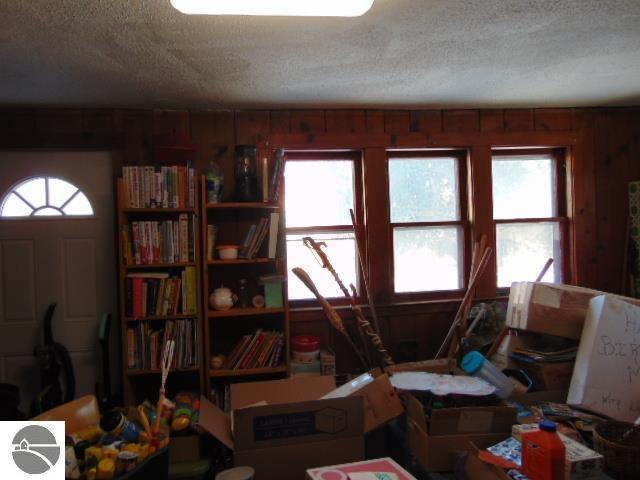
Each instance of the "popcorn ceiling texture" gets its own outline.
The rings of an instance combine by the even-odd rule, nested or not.
[[[640,0],[376,0],[371,11],[359,18],[229,17],[185,16],[173,9],[167,0],[0,0],[0,105],[24,105],[189,108],[321,107],[412,107],[500,107],[640,105]]]

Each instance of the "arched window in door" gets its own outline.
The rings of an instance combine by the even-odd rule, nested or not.
[[[33,177],[21,181],[4,194],[0,203],[0,217],[30,217],[53,216],[94,216],[94,210],[86,195],[74,185],[64,180],[53,177]]]

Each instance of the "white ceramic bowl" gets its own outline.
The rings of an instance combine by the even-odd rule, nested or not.
[[[225,260],[237,259],[240,247],[236,245],[221,245],[216,247],[218,254],[219,258]]]

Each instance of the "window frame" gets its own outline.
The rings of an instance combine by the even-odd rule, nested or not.
[[[321,160],[328,161],[351,161],[353,168],[353,183],[354,203],[353,207],[356,225],[364,225],[364,203],[363,154],[363,150],[341,149],[285,149],[285,162],[309,162]],[[355,233],[351,224],[342,225],[295,227],[287,227],[285,218],[285,243],[288,235],[292,234],[296,235],[307,234],[313,238],[313,233]],[[355,242],[356,255],[355,262],[357,300],[361,301],[364,295],[362,287],[362,277],[358,258],[358,243],[356,237]],[[317,307],[317,299],[313,296],[308,299],[289,299],[290,305],[295,308]],[[336,297],[325,297],[331,300],[332,305],[346,305],[350,302],[343,296]],[[362,245],[363,249],[359,254],[363,259],[367,259],[367,243],[366,238]],[[292,265],[287,265],[287,276],[291,275]],[[327,252],[330,260],[331,260],[331,252]],[[286,180],[284,187],[286,196]]]
[[[468,173],[469,151],[465,149],[387,149],[386,155],[387,163],[386,167],[388,236],[391,250],[389,254],[389,290],[388,295],[392,302],[409,302],[458,298],[464,292],[467,287],[471,258],[471,244],[470,240],[471,226],[469,215],[469,181]],[[389,173],[390,162],[394,159],[409,158],[413,159],[420,158],[443,158],[441,157],[456,158],[459,211],[459,220],[452,221],[418,222],[391,222],[391,197]],[[460,227],[462,235],[462,251],[459,252],[462,271],[460,272],[462,277],[461,288],[410,292],[395,292],[394,235],[395,228],[428,227],[438,227],[455,226]]]
[[[497,219],[493,217],[493,210],[491,214],[493,224],[495,244],[494,248],[496,269],[496,292],[498,296],[509,295],[510,287],[498,286],[497,241],[497,225],[525,223],[529,224],[540,223],[557,223],[560,237],[561,261],[559,268],[560,276],[560,282],[565,283],[571,281],[570,262],[570,223],[568,214],[567,177],[567,149],[562,147],[558,148],[545,147],[527,148],[509,147],[511,148],[492,148],[491,153],[492,166],[495,157],[517,157],[548,155],[553,161],[555,204],[553,205],[554,211],[554,216],[550,217],[513,218]],[[493,174],[491,180],[491,187],[493,190]]]
[[[84,220],[96,218],[97,215],[95,205],[88,194],[74,183],[66,178],[56,175],[43,174],[39,175],[33,175],[24,178],[12,184],[0,197],[0,221],[31,221],[54,220]],[[32,202],[17,191],[20,186],[39,179],[44,180],[45,190],[45,205],[35,206]],[[70,195],[60,207],[55,206],[50,204],[49,187],[49,180],[57,180],[65,182],[76,189],[74,193]],[[6,216],[2,215],[5,203],[11,194],[15,195],[32,210],[29,215],[11,216]],[[72,200],[76,198],[79,194],[85,197],[92,211],[90,214],[68,214],[63,210]],[[36,215],[37,212],[44,209],[51,209],[60,212],[56,215]]]

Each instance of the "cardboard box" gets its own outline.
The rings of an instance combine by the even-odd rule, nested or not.
[[[338,398],[348,396],[360,396],[364,398],[365,425],[365,433],[368,433],[378,428],[384,424],[404,413],[404,407],[396,391],[390,381],[388,375],[382,374],[378,369],[370,373],[362,375],[357,378],[324,396],[321,398]]]
[[[534,382],[534,386],[539,390],[568,390],[570,385],[575,361],[552,363],[530,362],[520,362],[516,361],[516,364],[530,376]]]
[[[200,449],[200,435],[194,434],[188,434],[190,435],[171,436],[169,446],[169,459],[170,463],[195,462],[201,460]]]
[[[571,405],[594,411],[622,421],[634,422],[640,415],[640,307],[630,304],[610,295],[602,295],[591,300],[578,352],[567,403]]]
[[[580,339],[590,300],[594,297],[604,294],[603,292],[574,286],[528,282],[514,282],[511,287],[506,318],[506,322],[509,327],[575,339]],[[640,300],[626,297],[615,296],[618,298],[640,306]]]
[[[510,436],[511,426],[516,422],[517,409],[509,406],[483,407],[443,408],[432,411],[429,425],[427,422],[423,406],[417,398],[409,392],[402,392],[401,396],[407,413],[407,432],[409,447],[420,465],[427,471],[449,471],[453,468],[452,460],[456,453],[468,450],[470,440],[483,447],[497,443]],[[430,373],[448,373],[451,366],[445,361],[422,362],[422,365],[411,364],[407,365],[408,370],[404,370],[405,365],[395,365],[393,372],[410,371],[424,371]]]
[[[390,458],[381,458],[346,464],[329,466],[307,470],[306,475],[306,480],[326,480],[330,479],[337,480],[356,480],[372,478],[379,478],[367,476],[366,474],[383,473],[394,474],[400,480],[415,480],[417,479]]]
[[[256,480],[267,480],[275,478],[286,480],[298,480],[303,477],[307,469],[330,463],[343,463],[362,460],[364,456],[364,429],[363,398],[357,396],[324,400],[317,399],[335,388],[335,381],[330,377],[302,377],[265,382],[252,382],[231,385],[231,414],[225,413],[205,398],[201,398],[200,425],[234,452],[235,464],[252,466],[256,472]]]

